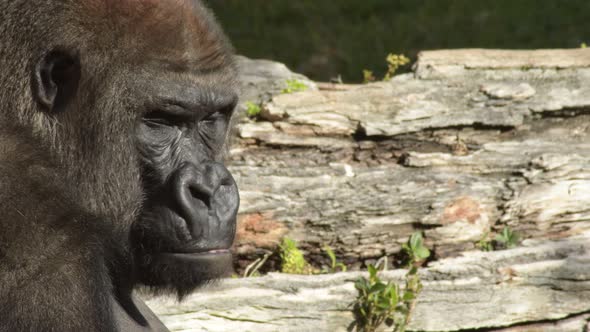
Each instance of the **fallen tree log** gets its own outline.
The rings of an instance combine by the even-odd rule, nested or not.
[[[440,260],[419,271],[424,287],[417,303],[409,329],[415,331],[539,331],[582,332],[587,325],[590,314],[590,231],[558,241],[543,240],[527,240],[520,248],[491,252],[468,251],[460,257]],[[352,283],[363,274],[359,271],[326,275],[308,276],[272,274],[259,278],[227,279],[217,285],[192,295],[181,304],[171,299],[149,300],[149,304],[172,331],[246,331],[259,332],[284,331],[345,332],[353,319],[349,306],[357,294]],[[401,283],[405,270],[382,272],[384,278]]]
[[[244,119],[239,125],[231,157],[232,169],[240,186],[242,198],[241,219],[237,243],[238,265],[243,267],[267,250],[273,250],[281,237],[286,235],[299,241],[312,263],[319,266],[327,261],[319,247],[329,244],[350,267],[363,266],[385,255],[392,256],[399,252],[401,244],[416,230],[424,230],[428,243],[438,258],[451,256],[474,247],[476,242],[497,232],[507,225],[525,238],[562,238],[590,228],[590,49],[521,51],[469,50],[423,52],[413,73],[397,76],[389,82],[350,86],[321,84],[305,92],[275,95],[262,101],[263,112],[257,121]]]
[[[590,314],[590,125],[590,49],[530,51],[465,50],[422,52],[413,73],[394,77],[391,81],[360,85],[315,83],[292,73],[278,63],[240,59],[244,77],[241,111],[248,101],[261,105],[263,111],[256,119],[240,118],[230,153],[230,167],[240,187],[242,200],[235,251],[237,271],[266,253],[275,252],[282,236],[297,239],[308,260],[316,267],[326,266],[328,259],[320,248],[328,244],[352,271],[360,269],[386,255],[394,269],[403,243],[414,231],[423,231],[434,258],[420,274],[425,283],[410,326],[413,331],[587,331]],[[195,294],[183,303],[153,299],[149,303],[171,329],[181,331],[344,331],[352,321],[349,305],[356,297],[352,282],[363,272],[350,272],[331,275],[303,276],[272,274],[262,278],[226,280],[220,285]],[[477,244],[489,241],[506,226],[520,235],[522,248],[491,252],[477,251]],[[309,91],[283,95],[286,80],[302,80]],[[399,270],[384,273],[386,278],[399,281],[404,272]],[[277,260],[271,258],[264,268],[277,269]]]

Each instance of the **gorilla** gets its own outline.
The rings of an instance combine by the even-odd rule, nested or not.
[[[209,11],[198,0],[0,0],[0,331],[167,331],[163,324],[134,294],[134,289],[142,287],[159,292],[172,292],[181,298],[200,286],[219,277],[231,269],[230,247],[233,243],[239,199],[236,183],[222,163],[231,119],[237,100],[237,77],[231,46]]]

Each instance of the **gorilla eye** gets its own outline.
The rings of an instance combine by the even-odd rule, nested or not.
[[[160,127],[164,126],[171,127],[180,127],[185,125],[187,121],[185,117],[168,112],[160,110],[156,110],[148,113],[143,118],[143,122],[150,127]]]
[[[199,122],[199,131],[202,137],[207,141],[211,142],[215,141],[224,136],[227,128],[228,118],[228,114],[221,112],[214,112]]]

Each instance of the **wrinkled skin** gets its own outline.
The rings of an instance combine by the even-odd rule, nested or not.
[[[221,276],[231,268],[230,247],[233,243],[239,199],[236,184],[222,162],[229,125],[237,101],[236,76],[231,47],[208,11],[197,0],[0,0],[0,102],[0,228],[0,331],[146,331],[166,329],[146,306],[132,295],[133,289],[143,285],[155,291],[170,291],[182,297],[201,285]]]

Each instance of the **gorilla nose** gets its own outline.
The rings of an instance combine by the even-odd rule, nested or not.
[[[239,204],[239,197],[236,183],[230,173],[222,164],[214,162],[206,162],[197,166],[193,164],[186,164],[175,173],[173,179],[173,187],[179,215],[185,219],[193,240],[197,240],[206,238],[215,242],[222,246],[227,243],[231,245],[235,231],[235,225]]]

